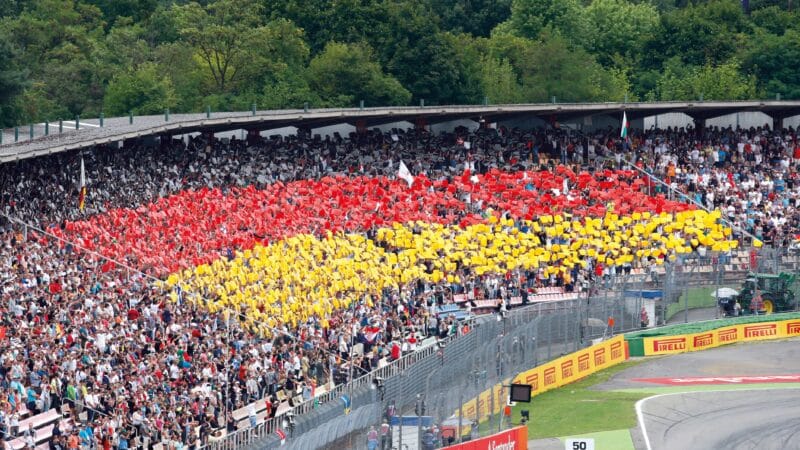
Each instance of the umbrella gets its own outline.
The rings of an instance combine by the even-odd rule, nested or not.
[[[734,297],[740,293],[734,289],[726,287],[724,287],[716,290],[710,295],[715,298],[725,298]]]

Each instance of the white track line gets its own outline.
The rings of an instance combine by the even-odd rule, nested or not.
[[[661,397],[676,395],[681,395],[699,393],[739,392],[744,391],[773,390],[800,389],[797,387],[788,386],[784,388],[772,387],[758,388],[734,389],[716,389],[712,390],[690,391],[659,394],[644,398],[636,402],[635,407],[637,417],[643,436],[647,450],[653,450],[647,432],[642,410],[642,406],[649,400]]]

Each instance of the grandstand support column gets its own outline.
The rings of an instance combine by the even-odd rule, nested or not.
[[[355,124],[356,130],[356,132],[360,135],[366,134],[368,130],[367,129],[367,124],[365,120],[356,120]]]
[[[696,135],[698,137],[702,136],[704,132],[706,124],[706,120],[705,118],[697,117],[692,117],[693,119]]]
[[[427,118],[422,116],[420,116],[415,118],[415,128],[418,130],[427,130],[428,125]]]
[[[300,137],[310,138],[312,134],[312,128],[307,125],[302,125],[297,127],[297,136]]]
[[[166,147],[171,143],[173,136],[170,134],[163,134],[159,136],[159,139],[161,148],[165,148]]]
[[[247,143],[250,144],[254,144],[260,141],[261,136],[260,135],[260,130],[256,129],[248,129],[247,132]]]
[[[773,123],[773,130],[779,130],[783,129],[784,120],[783,116],[774,115],[773,117],[772,115]]]

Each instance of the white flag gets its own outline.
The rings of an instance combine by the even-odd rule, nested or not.
[[[408,183],[409,187],[411,187],[414,181],[414,177],[401,159],[398,172],[398,177],[404,180]]]

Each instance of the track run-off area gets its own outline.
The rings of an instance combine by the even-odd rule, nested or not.
[[[586,400],[576,391],[575,409],[582,408],[586,401],[603,402],[602,395],[631,394],[626,398],[639,400],[606,412],[610,419],[606,423],[616,424],[614,417],[619,417],[619,428],[530,441],[528,448],[546,450],[564,449],[564,440],[576,437],[594,439],[596,450],[725,449],[800,449],[800,337],[783,340],[733,344],[703,351],[656,357],[634,358],[606,379],[586,388],[586,392],[595,391],[600,400]],[[530,406],[536,415],[535,400]],[[635,419],[631,420],[631,409],[635,410]],[[570,385],[559,389],[570,392]],[[581,424],[576,424],[575,430],[581,429]],[[576,413],[575,421],[581,420]]]

